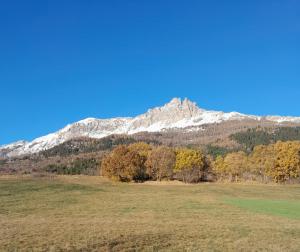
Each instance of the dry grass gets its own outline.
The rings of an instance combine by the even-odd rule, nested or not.
[[[148,184],[125,184],[113,183],[100,177],[70,176],[61,176],[49,179],[24,177],[20,178],[9,176],[0,178],[0,247],[2,251],[186,251],[300,251],[300,217],[296,214],[300,200],[300,186],[254,185],[216,184],[185,185],[170,183],[161,184],[157,186],[152,183]],[[282,202],[281,211],[286,204],[287,215],[278,215],[275,208],[270,210],[266,204],[267,211],[244,204],[248,200],[272,202]],[[290,210],[294,215],[288,215]]]

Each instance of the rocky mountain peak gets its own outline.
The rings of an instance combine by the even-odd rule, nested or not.
[[[227,121],[255,120],[260,121],[263,117],[242,114],[234,112],[226,113],[219,111],[210,111],[199,108],[197,104],[186,98],[182,100],[181,98],[173,98],[171,101],[160,107],[153,108],[141,115],[135,117],[103,119],[92,118],[88,118],[69,125],[58,131],[36,139],[31,142],[22,141],[3,146],[0,146],[0,156],[8,157],[38,152],[42,150],[46,150],[71,139],[81,137],[100,138],[114,134],[133,134],[139,132],[159,132],[168,129],[183,129],[188,127],[198,131],[198,127],[205,124],[220,123]],[[300,117],[288,117],[268,116],[263,119],[275,123],[280,123],[287,122],[300,124]]]
[[[188,118],[199,115],[203,110],[200,109],[196,104],[197,103],[192,102],[186,98],[183,100],[180,98],[173,98],[172,100],[161,107],[158,107],[148,110],[148,112],[142,115],[137,117],[137,118],[150,119],[152,121],[148,123],[153,123],[153,121],[165,121],[165,120],[169,121],[169,120],[173,122],[181,119]]]
[[[188,117],[192,117],[198,115],[204,111],[205,110],[200,109],[195,102],[193,102],[186,98],[182,100],[181,98],[173,98],[171,101],[164,106],[161,108],[163,108],[170,111],[170,112],[174,112],[174,109],[177,113],[181,113],[185,118]]]
[[[197,106],[195,102],[190,101],[188,98],[184,98],[183,100],[180,98],[176,97],[172,99],[171,100],[171,101],[164,106],[173,106],[184,107]]]
[[[182,101],[181,98],[176,97],[172,99],[171,100],[169,103],[166,104],[172,104],[181,105]]]

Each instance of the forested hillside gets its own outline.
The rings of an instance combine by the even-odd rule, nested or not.
[[[300,127],[281,127],[273,129],[274,128],[263,128],[260,127],[256,128],[248,129],[248,130],[244,132],[239,132],[231,135],[230,138],[243,146],[245,150],[249,151],[253,150],[254,147],[258,145],[267,145],[271,143],[274,143],[278,141],[287,141],[300,140]]]

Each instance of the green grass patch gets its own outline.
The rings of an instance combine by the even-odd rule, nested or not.
[[[276,200],[256,199],[248,199],[234,198],[230,198],[225,200],[225,202],[231,205],[247,210],[258,213],[268,214],[273,215],[285,217],[293,219],[300,219],[300,202],[280,200]]]

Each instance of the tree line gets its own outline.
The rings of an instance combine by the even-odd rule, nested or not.
[[[130,146],[121,145],[112,150],[101,162],[101,171],[103,175],[115,180],[128,182],[129,181],[162,180],[167,180],[176,179],[181,180],[187,183],[198,182],[203,181],[207,179],[209,165],[206,157],[201,150],[197,150],[184,148],[173,148],[165,146],[155,146],[142,142],[129,145]]]
[[[225,157],[218,156],[214,162],[214,170],[219,179],[228,179],[232,181],[247,180],[255,180],[265,182],[273,181],[279,183],[295,181],[299,182],[300,170],[300,141],[289,141],[285,142],[279,141],[273,144],[256,146],[251,153],[247,155],[245,152],[241,151],[227,154]]]
[[[202,149],[180,148],[174,148],[162,145],[156,146],[142,142],[135,143],[128,145],[119,145],[110,152],[102,159],[101,166],[101,174],[114,180],[127,182],[132,181],[140,182],[147,180],[171,180],[175,179],[188,183],[197,183],[203,181],[218,181],[218,180],[235,182],[251,180],[252,181],[285,183],[294,181],[299,182],[300,170],[300,141],[289,141],[285,142],[279,141],[268,145],[258,145],[250,152],[239,151],[228,153],[214,157],[204,153]]]

